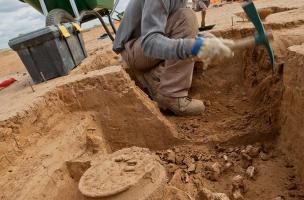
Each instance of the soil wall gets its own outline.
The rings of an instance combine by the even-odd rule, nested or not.
[[[296,166],[300,175],[302,180],[304,180],[304,164],[303,160],[304,154],[303,148],[304,144],[304,120],[303,116],[304,110],[304,76],[303,78],[304,70],[304,45],[291,46],[293,47],[288,48],[287,61],[285,66],[284,79],[284,84],[285,88],[282,102],[281,106],[281,119],[282,117],[281,135],[279,141],[285,151],[286,151],[288,158],[290,158]]]

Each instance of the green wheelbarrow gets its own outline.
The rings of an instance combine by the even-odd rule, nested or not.
[[[113,23],[112,16],[115,12],[119,17],[123,13],[117,13],[115,10],[120,0],[113,1],[115,0],[18,0],[25,3],[30,5],[41,13],[45,15],[46,19],[46,24],[47,26],[70,22],[78,22],[79,24],[98,18],[103,26],[107,34],[111,40],[114,40],[114,36],[112,34],[103,18],[103,17],[107,17],[113,31],[116,35],[116,29]]]

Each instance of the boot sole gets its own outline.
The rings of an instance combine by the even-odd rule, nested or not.
[[[157,102],[158,106],[161,110],[165,110],[163,111],[169,110],[175,114],[175,115],[180,116],[196,116],[200,115],[205,112],[206,108],[205,106],[204,109],[200,112],[185,113],[183,112],[174,111],[168,108],[162,104]]]

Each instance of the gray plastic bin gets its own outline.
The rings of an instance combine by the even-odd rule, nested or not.
[[[9,46],[18,53],[27,70],[35,83],[39,83],[57,77],[66,75],[86,57],[87,55],[84,45],[82,35],[70,22],[63,25],[65,26],[71,36],[64,37],[58,26],[51,26],[20,36],[9,41]]]

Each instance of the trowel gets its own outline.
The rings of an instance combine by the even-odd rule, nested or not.
[[[200,33],[201,31],[205,31],[213,29],[216,25],[214,24],[210,25],[209,25],[202,27],[200,27],[199,29]]]
[[[245,39],[236,40],[234,45],[230,46],[233,49],[239,49],[246,48],[257,45],[262,45],[266,48],[271,62],[273,72],[275,69],[275,61],[273,49],[270,42],[271,41],[273,40],[273,35],[270,33],[266,33],[264,26],[257,11],[255,6],[252,1],[250,1],[243,4],[242,7],[248,18],[254,25],[256,29],[257,32],[256,32],[255,36],[251,37],[243,38]]]

